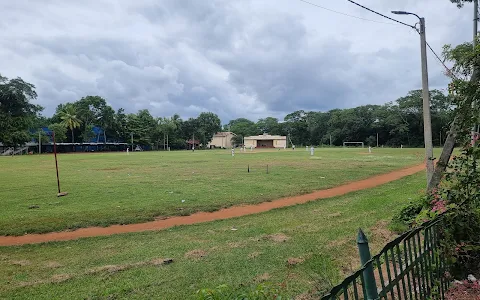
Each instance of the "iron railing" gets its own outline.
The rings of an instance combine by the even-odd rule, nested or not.
[[[443,299],[449,283],[445,278],[445,262],[441,255],[439,249],[442,230],[443,218],[439,217],[431,221],[427,222],[421,226],[405,233],[387,244],[378,254],[371,258],[366,237],[360,229],[358,243],[361,260],[363,266],[352,275],[344,279],[342,283],[332,288],[330,292],[322,298],[322,300],[339,299],[426,299]]]

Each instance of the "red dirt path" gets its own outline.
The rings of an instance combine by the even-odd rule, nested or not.
[[[21,236],[0,236],[0,246],[8,246],[58,241],[74,240],[80,238],[111,235],[115,234],[164,229],[181,225],[186,225],[243,216],[268,211],[272,209],[305,203],[313,200],[322,199],[343,195],[352,192],[372,188],[416,173],[425,169],[425,165],[423,164],[380,175],[328,189],[316,191],[312,193],[291,197],[283,198],[269,202],[264,202],[259,204],[239,206],[235,206],[213,212],[201,212],[186,216],[171,217],[171,218],[143,223],[123,225],[114,225],[107,227],[95,227],[83,228],[72,231],[55,232],[43,234],[29,234]]]

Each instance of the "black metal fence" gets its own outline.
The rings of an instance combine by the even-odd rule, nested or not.
[[[405,233],[389,243],[375,257],[370,257],[367,239],[361,230],[357,241],[363,266],[352,275],[344,279],[342,283],[332,289],[322,300],[339,299],[443,299],[449,283],[445,278],[445,262],[440,254],[439,248],[443,222],[443,218],[439,217],[422,225],[422,226]]]

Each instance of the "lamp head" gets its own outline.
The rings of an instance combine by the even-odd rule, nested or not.
[[[412,14],[404,11],[391,11],[391,13],[399,15],[405,15]]]

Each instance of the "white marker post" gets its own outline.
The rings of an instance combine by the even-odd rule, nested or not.
[[[306,146],[306,150],[308,153],[308,146]]]
[[[314,150],[315,150],[313,146],[310,148],[310,155],[313,156],[314,154]]]
[[[401,145],[401,149],[403,149],[403,145]]]
[[[370,145],[368,149],[369,153],[372,153],[372,150]]]
[[[129,155],[129,148],[126,149],[127,155]]]
[[[231,151],[232,157],[236,156],[235,155],[235,150],[233,147]]]

